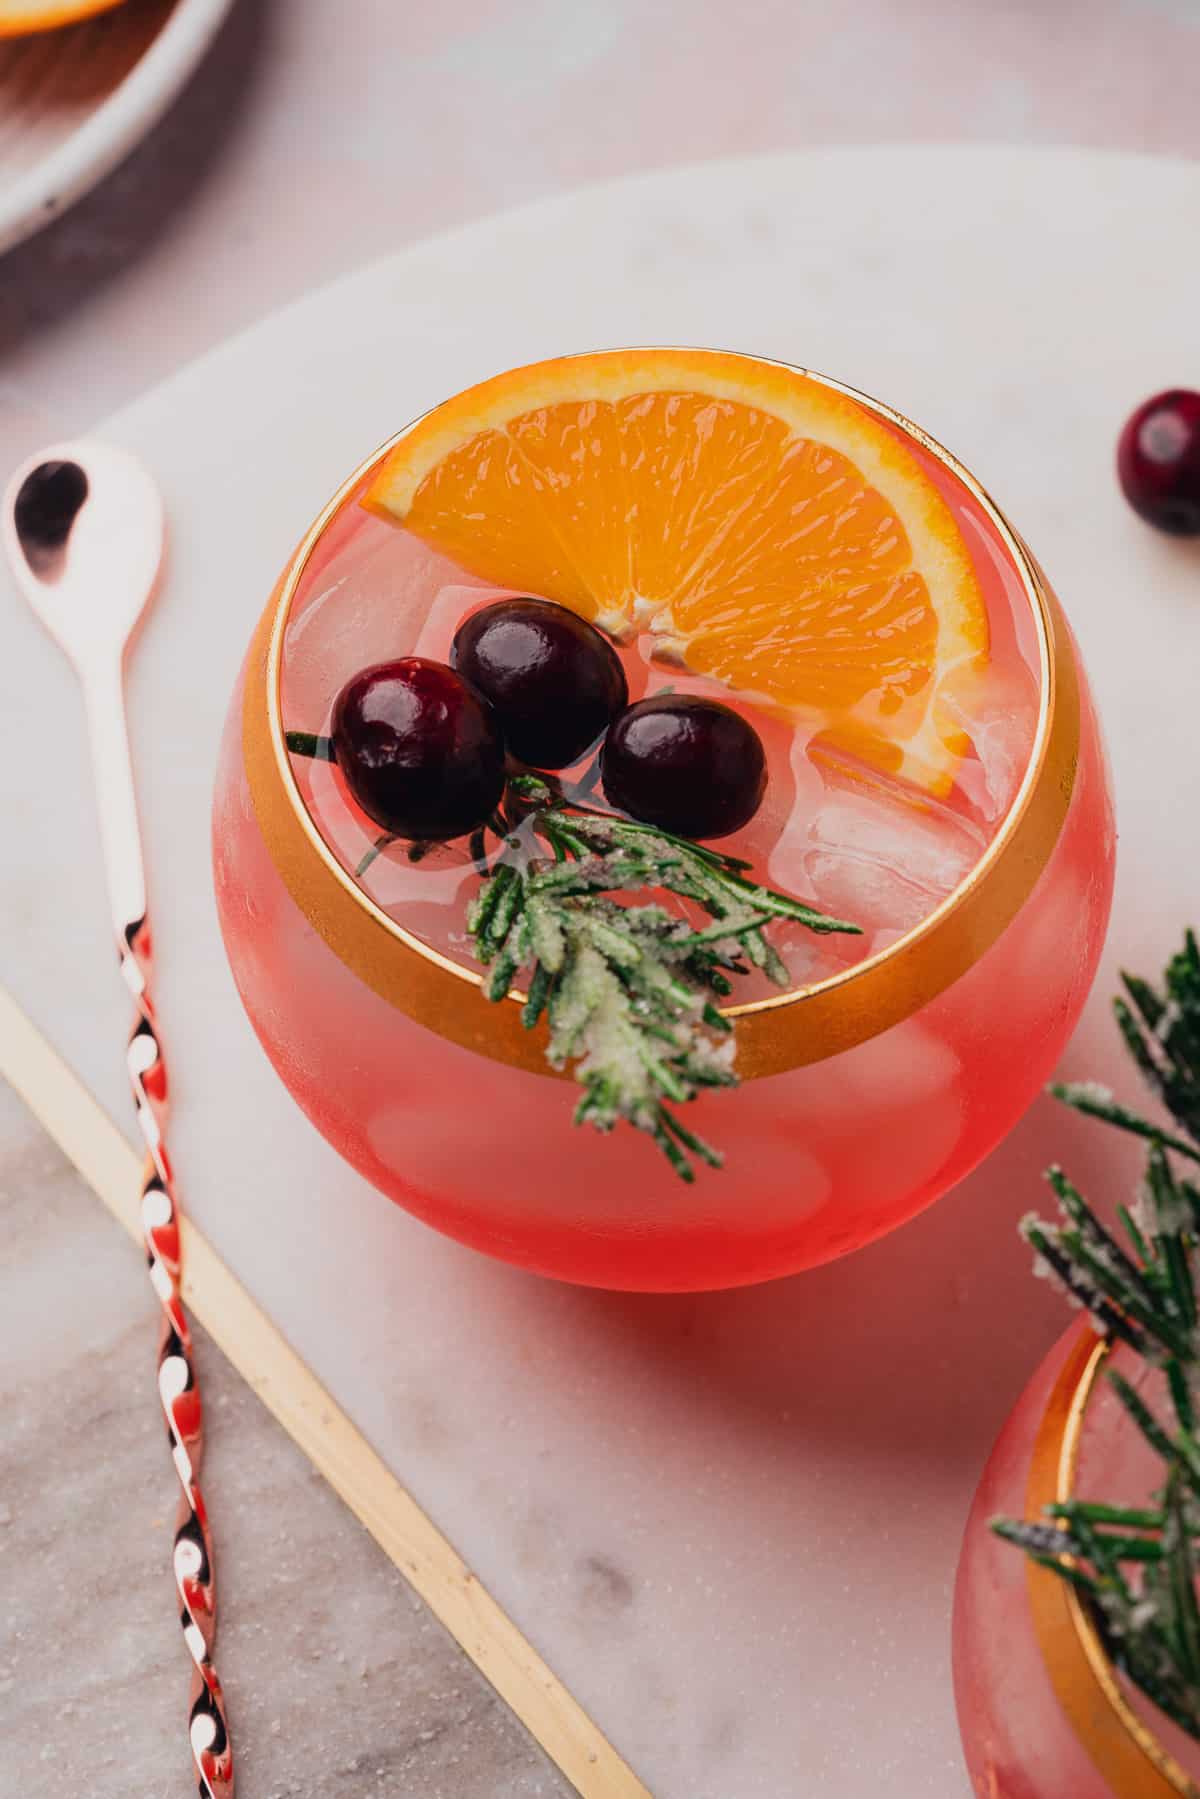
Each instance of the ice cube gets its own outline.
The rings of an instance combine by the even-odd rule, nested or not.
[[[986,671],[953,684],[942,698],[946,709],[972,740],[976,757],[962,763],[958,780],[985,820],[992,824],[1003,816],[1014,799],[1026,769],[1036,729],[1038,710],[1036,683],[1031,672],[1024,668],[1002,671],[990,666]]]
[[[352,518],[331,529],[332,541],[305,574],[286,630],[284,666],[284,710],[288,726],[309,730],[325,729],[334,698],[344,682],[365,666],[415,653],[444,660],[453,634],[463,615],[495,591],[413,537],[349,508]]]
[[[798,926],[777,925],[772,928],[771,938],[789,972],[790,984],[797,987],[813,985],[839,975],[861,958],[864,952],[863,938],[848,934],[817,934]]]
[[[809,828],[804,864],[807,882],[820,909],[858,923],[873,940],[864,947],[873,952],[919,922],[954,890],[978,860],[986,841],[983,831],[948,807],[875,773],[859,775],[834,763],[823,769],[825,792]]]

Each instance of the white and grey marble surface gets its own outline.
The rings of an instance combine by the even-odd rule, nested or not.
[[[0,1085],[0,1341],[0,1792],[8,1799],[164,1799],[187,1788],[183,1730],[190,1667],[175,1622],[169,1563],[176,1495],[152,1385],[157,1314],[139,1254],[11,1093]],[[257,1799],[402,1799],[558,1799],[572,1790],[202,1332],[197,1334],[198,1367],[210,1421],[207,1484],[220,1495],[219,1582],[232,1596],[221,1625],[219,1664],[231,1695],[240,1791]]]
[[[428,243],[286,313],[125,412],[109,429],[148,458],[163,482],[175,528],[171,570],[132,673],[133,726],[150,846],[168,1047],[176,1070],[175,1152],[187,1205],[218,1249],[661,1799],[961,1799],[965,1788],[949,1687],[948,1608],[959,1530],[989,1440],[1062,1314],[1029,1273],[1013,1228],[1053,1153],[1087,1185],[1114,1179],[1113,1145],[1043,1102],[979,1174],[921,1220],[852,1261],[752,1292],[661,1300],[565,1290],[484,1261],[418,1227],[351,1176],[290,1106],[242,1019],[217,940],[207,868],[207,809],[216,733],[247,633],[290,542],[340,476],[399,419],[479,375],[555,349],[618,341],[737,342],[832,370],[896,403],[950,442],[997,493],[1050,568],[1082,639],[1113,748],[1123,854],[1112,948],[1069,1065],[1109,1079],[1122,1073],[1102,998],[1118,961],[1153,970],[1199,899],[1186,821],[1200,809],[1192,717],[1200,643],[1197,557],[1144,531],[1114,496],[1112,437],[1129,404],[1195,369],[1196,242],[1177,227],[1200,208],[1200,174],[1184,165],[1103,156],[932,151],[814,153],[663,175],[546,204]],[[29,755],[0,758],[0,804],[11,854],[0,879],[2,976],[115,1115],[125,1116],[117,1039],[125,1013],[109,954],[77,713],[66,672],[1,582],[0,716]],[[335,1655],[407,1602],[355,1534],[340,1536],[311,1592],[331,1649],[301,1705],[267,1706],[262,1788],[286,1781],[284,1756],[310,1726],[332,1759],[348,1763],[376,1738],[376,1686],[358,1692]],[[234,1400],[215,1430],[209,1504],[233,1517],[224,1619],[239,1662],[230,1699],[252,1716],[278,1672],[254,1596],[272,1561],[244,1538],[248,1470],[290,1451]],[[61,1292],[15,1237],[4,1324],[20,1359],[54,1293],[53,1356],[67,1383],[111,1340],[90,1254],[60,1259]],[[102,1637],[110,1609],[83,1510],[64,1506],[43,1558]],[[22,1757],[23,1799],[64,1791],[33,1742]],[[68,1437],[56,1419],[44,1453],[51,1486],[75,1479]],[[26,1742],[24,1689],[0,1691],[0,1737]],[[284,1475],[268,1481],[266,1545],[291,1528]],[[34,1432],[38,1402],[6,1410],[6,1430]],[[70,1719],[47,1718],[48,1746],[61,1754]],[[911,194],[937,191],[940,205],[913,210]],[[47,1679],[57,1665],[34,1626]],[[441,1773],[448,1798],[473,1789]],[[479,268],[508,272],[481,289]]]

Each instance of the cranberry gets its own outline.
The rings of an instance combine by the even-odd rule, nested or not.
[[[624,670],[611,642],[594,627],[562,606],[533,597],[499,601],[470,616],[458,629],[451,648],[451,663],[495,706],[508,748],[515,757],[535,768],[560,769],[576,762],[627,703],[628,691]]]
[[[1132,507],[1147,522],[1172,535],[1200,536],[1200,392],[1175,388],[1155,395],[1132,413],[1121,434],[1117,454],[1118,475],[1123,490]]]
[[[486,820],[499,802],[504,786],[504,745],[496,716],[486,699],[450,667],[424,658],[410,657],[366,668],[348,682],[335,702],[331,735],[334,757],[356,802],[368,816],[390,833],[410,839],[445,839],[465,834]]]
[[[701,839],[725,836],[747,823],[761,804],[766,783],[766,760],[760,737],[741,715],[717,701],[679,694],[645,699],[626,710],[610,730],[603,747],[601,765],[605,793],[610,802],[640,820],[684,836]]]

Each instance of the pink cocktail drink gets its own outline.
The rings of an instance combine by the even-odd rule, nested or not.
[[[572,1124],[572,1090],[521,1044],[516,1004],[486,1005],[464,918],[489,869],[466,836],[413,851],[360,811],[335,764],[288,753],[286,733],[327,734],[336,693],[362,667],[399,656],[444,659],[462,622],[522,586],[501,584],[361,507],[380,458],[349,482],[290,565],[247,659],[223,744],[214,822],[217,893],[226,944],[244,1002],[268,1054],[308,1116],[365,1176],[421,1218],[477,1248],[543,1272],[590,1284],[661,1290],[727,1286],[785,1274],[850,1251],[910,1217],[965,1175],[1015,1122],[1052,1070],[1093,978],[1111,898],[1113,832],[1106,769],[1091,700],[1071,635],[1043,578],[999,513],[953,459],[872,402],[860,403],[873,429],[893,439],[954,520],[986,618],[987,645],[939,691],[939,744],[956,746],[933,779],[915,756],[899,768],[768,690],[739,688],[647,613],[611,623],[632,701],[662,692],[719,699],[751,722],[767,753],[766,796],[750,820],[716,847],[745,861],[773,889],[861,927],[861,935],[817,934],[783,918],[771,930],[790,983],[782,994],[751,969],[730,1000],[739,1086],[695,1098],[686,1125],[720,1146],[726,1165],[684,1185],[647,1136],[621,1126],[604,1138]],[[555,779],[603,811],[604,785],[590,752]]]

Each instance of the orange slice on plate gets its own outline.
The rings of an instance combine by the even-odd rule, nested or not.
[[[0,37],[34,33],[74,23],[114,8],[123,0],[0,0]]]
[[[562,358],[517,370],[475,387],[428,414],[390,451],[363,501],[489,582],[557,600],[621,638],[649,632],[655,654],[724,683],[775,711],[812,720],[820,740],[937,793],[946,792],[969,742],[940,703],[961,671],[981,665],[989,645],[986,609],[965,544],[945,500],[896,430],[861,403],[797,369],[729,353],[653,349]]]

